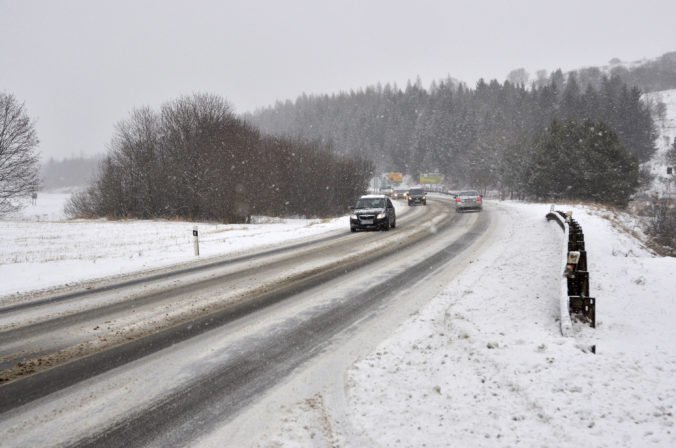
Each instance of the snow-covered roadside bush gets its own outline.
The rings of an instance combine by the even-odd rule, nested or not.
[[[653,202],[653,211],[649,221],[647,230],[655,250],[664,255],[676,256],[676,207],[672,200],[664,199],[658,199]]]

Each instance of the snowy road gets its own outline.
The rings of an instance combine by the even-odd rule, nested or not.
[[[10,379],[99,351],[158,332],[163,329],[202,318],[212,322],[219,310],[226,320],[285,297],[294,291],[371,262],[376,258],[385,256],[396,246],[409,245],[430,233],[416,223],[426,222],[434,207],[417,209],[400,217],[399,231],[387,234],[371,233],[360,234],[358,238],[343,232],[326,235],[306,242],[231,259],[219,259],[177,270],[170,269],[147,278],[135,277],[97,289],[78,290],[56,296],[36,298],[0,308],[0,333],[2,340],[0,351],[0,378]],[[15,366],[17,360],[22,360],[21,366]],[[411,220],[415,225],[406,226]]]
[[[430,297],[429,293],[410,301],[410,288],[454,258],[467,257],[491,225],[491,213],[454,214],[448,199],[437,199],[401,214],[397,229],[387,232],[331,234],[304,244],[225,261],[213,261],[199,269],[162,276],[148,283],[135,280],[130,284],[51,298],[41,297],[0,308],[1,353],[5,379],[12,380],[0,388],[2,416],[0,438],[21,446],[41,444],[48,433],[50,443],[99,446],[183,444],[212,427],[224,423],[309,359],[331,346],[346,330],[368,324],[379,315],[393,326]]]
[[[97,309],[111,319],[133,339],[83,358],[94,362],[74,360],[51,370],[62,374],[42,382],[40,373],[0,386],[0,446],[73,446],[315,447],[580,446],[676,446],[676,373],[674,277],[676,258],[654,256],[637,238],[637,217],[596,206],[568,204],[587,235],[591,294],[597,298],[597,329],[575,323],[572,337],[562,337],[559,324],[562,231],[544,218],[551,205],[488,201],[483,214],[447,215],[448,200],[423,208],[400,206],[397,230],[350,235],[346,217],[329,221],[299,220],[242,226],[200,224],[210,256],[188,271],[191,223],[145,222],[1,222],[0,289],[11,293],[0,297],[0,317],[14,315],[2,323],[0,346],[48,353],[68,343],[87,342],[109,330],[96,320]],[[233,315],[230,289],[251,279],[273,285],[295,276],[283,294]],[[193,301],[216,306],[205,313],[198,306],[194,319],[162,329],[162,304],[178,309]],[[106,280],[91,280],[133,265],[150,269],[156,280],[142,288],[148,273]],[[15,294],[32,286],[55,288],[61,296],[53,301],[46,292]],[[276,287],[242,296],[241,304],[282,290]],[[87,252],[73,253],[64,250],[74,233]],[[161,331],[132,338],[134,328],[157,329]],[[72,284],[58,288],[50,271]],[[179,276],[166,264],[181,262]],[[392,255],[379,247],[379,241],[396,250]],[[115,290],[121,280],[136,282]],[[301,277],[306,267],[316,274]],[[322,256],[330,249],[336,258]]]

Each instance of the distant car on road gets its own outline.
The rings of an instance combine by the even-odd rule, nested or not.
[[[359,198],[356,204],[353,208],[353,212],[350,218],[350,230],[355,233],[358,230],[388,230],[396,227],[396,216],[394,207],[390,198],[384,195],[367,195]]]
[[[407,196],[408,190],[404,189],[395,189],[391,197],[393,198],[391,199],[405,199]]]
[[[465,191],[460,191],[455,198],[456,212],[463,212],[466,210],[475,210],[482,211],[482,196],[477,191],[473,190],[467,190]]]
[[[380,188],[380,193],[389,197],[391,197],[392,196],[394,192],[394,188],[390,186],[384,186]]]
[[[421,188],[413,188],[408,191],[408,205],[411,206],[417,204],[426,205],[426,192]]]

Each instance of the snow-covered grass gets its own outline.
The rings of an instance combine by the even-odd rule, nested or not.
[[[63,205],[70,195],[61,193],[40,193],[36,205],[31,205],[0,222],[0,296],[122,274],[196,260],[193,249],[192,223],[165,221],[150,221],[64,220]],[[200,259],[220,255],[235,254],[242,251],[292,240],[298,240],[329,231],[350,228],[346,217],[330,220],[304,219],[268,219],[260,217],[256,224],[234,225],[199,223]]]
[[[69,192],[40,192],[34,205],[31,199],[21,199],[22,209],[9,215],[2,217],[2,220],[9,221],[38,221],[62,221],[66,219],[64,211],[64,207],[72,194]]]

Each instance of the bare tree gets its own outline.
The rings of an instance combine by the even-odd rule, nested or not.
[[[163,105],[159,114],[148,108],[135,110],[129,118],[118,123],[106,158],[101,164],[97,178],[90,188],[73,196],[65,209],[70,217],[148,218],[172,217],[229,222],[249,222],[252,215],[327,217],[344,213],[346,206],[364,192],[374,169],[372,162],[356,158],[337,155],[323,142],[260,135],[256,128],[234,116],[228,103],[220,97],[210,94],[196,94],[176,99]]]
[[[19,104],[13,95],[0,93],[0,215],[18,209],[21,205],[16,199],[29,196],[36,191],[39,185],[39,160],[36,150],[39,141],[32,121],[27,115],[23,104]]]
[[[540,88],[545,87],[549,82],[548,74],[547,70],[541,69],[536,71],[536,78],[534,81],[535,87]]]
[[[162,167],[159,140],[160,136],[159,117],[152,109],[146,107],[132,111],[131,118],[119,122],[115,128],[115,134],[110,144],[111,155],[118,166],[123,167],[125,173],[123,185],[124,198],[135,215],[144,218],[149,218],[158,216],[162,200],[162,192],[159,188],[162,183],[163,171]]]
[[[507,76],[507,80],[511,83],[515,85],[526,85],[529,79],[529,75],[527,71],[523,68],[519,68],[511,71]]]

